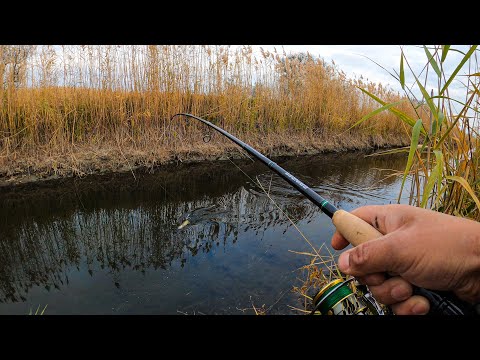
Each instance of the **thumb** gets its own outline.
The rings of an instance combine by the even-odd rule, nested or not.
[[[398,252],[393,249],[395,242],[388,235],[383,237],[365,242],[355,247],[340,254],[338,262],[339,269],[346,274],[354,276],[362,276],[373,273],[382,272],[396,272],[395,265],[397,263],[396,259]]]

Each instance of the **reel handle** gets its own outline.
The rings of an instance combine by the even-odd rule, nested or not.
[[[351,245],[356,246],[366,241],[374,239],[383,236],[377,229],[362,219],[344,210],[337,210],[332,217],[332,221],[336,228]],[[430,303],[430,308],[429,315],[459,315],[474,314],[474,310],[472,305],[459,299],[451,292],[434,291],[417,287],[413,285],[413,294],[424,296]]]

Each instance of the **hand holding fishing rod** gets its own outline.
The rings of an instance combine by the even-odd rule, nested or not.
[[[291,174],[253,148],[219,127],[199,117],[186,113],[179,113],[172,116],[172,120],[175,116],[181,115],[195,119],[214,129],[231,140],[257,159],[261,161],[285,180],[320,208],[326,215],[330,217],[337,230],[342,236],[337,239],[338,248],[344,248],[347,244],[341,244],[342,239],[348,241],[348,243],[356,247],[368,241],[378,239],[385,235],[362,218],[344,210],[338,209]],[[436,292],[418,287],[412,286],[414,294],[420,295],[428,299],[430,306],[429,314],[454,314],[458,315],[474,313],[473,308],[466,303],[461,301],[450,293],[440,292]],[[345,292],[345,287],[341,284],[336,284],[334,289],[329,289],[327,296],[335,289]],[[359,268],[352,269],[360,274],[363,274]],[[377,225],[377,217],[372,224]],[[436,249],[429,249],[433,251]]]
[[[440,295],[453,299],[453,292],[457,297],[454,302],[462,307],[461,312],[468,313],[474,309],[472,305],[480,300],[480,223],[475,221],[413,206],[395,204],[391,205],[370,205],[355,209],[352,213],[377,227],[385,235],[377,241],[371,241],[342,253],[338,260],[338,266],[342,272],[359,278],[367,285],[377,300],[389,306],[398,314],[425,314],[428,310],[428,305],[423,298],[412,296],[412,283],[428,288],[449,290],[449,292],[426,292],[420,287],[413,287],[413,295],[421,295],[427,298],[432,306],[445,306],[439,301],[430,297]],[[338,251],[344,248],[349,244],[338,231],[332,238],[332,247]],[[392,277],[384,276],[385,270],[397,275]],[[444,311],[453,310],[447,307]],[[465,300],[460,302],[458,298]]]

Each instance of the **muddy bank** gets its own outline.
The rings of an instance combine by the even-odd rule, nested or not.
[[[0,158],[0,187],[41,181],[74,177],[83,177],[88,175],[129,172],[144,171],[148,172],[160,167],[175,165],[181,163],[192,163],[204,161],[218,161],[232,159],[246,158],[245,151],[228,140],[218,139],[209,143],[199,142],[192,144],[184,144],[175,148],[167,149],[157,146],[139,148],[131,145],[118,146],[113,144],[74,146],[62,151],[46,151],[39,149],[35,152],[22,152],[18,151],[12,154],[3,154]],[[272,157],[311,155],[326,153],[356,151],[368,151],[409,145],[402,139],[386,141],[383,137],[366,137],[354,140],[341,138],[318,139],[301,136],[276,136],[252,139],[248,143],[267,156]]]

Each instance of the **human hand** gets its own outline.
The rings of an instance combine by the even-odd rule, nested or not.
[[[368,285],[374,297],[380,302],[391,307],[395,314],[427,314],[431,305],[426,298],[412,294],[412,285],[433,290],[451,291],[462,300],[473,303],[480,301],[480,223],[474,221],[408,205],[375,205],[361,207],[350,212],[378,229],[384,236],[361,244],[342,253],[337,263],[342,272],[354,276],[362,283]],[[331,240],[332,248],[339,250],[344,248],[350,243],[336,231]],[[394,276],[387,279],[386,272]]]

